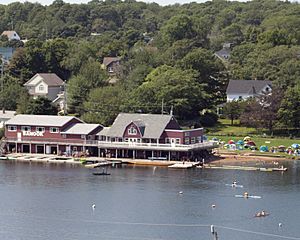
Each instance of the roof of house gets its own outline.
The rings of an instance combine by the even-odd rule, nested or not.
[[[138,127],[142,127],[144,128],[143,135],[144,138],[151,138],[155,139],[160,138],[164,130],[173,117],[172,115],[150,114],[144,114],[124,113],[120,113],[115,120],[113,124],[108,131],[107,136],[114,137],[123,137],[124,132],[127,126],[131,123],[138,125]]]
[[[62,86],[64,85],[64,81],[60,78],[54,73],[38,73],[35,75],[28,81],[23,85],[26,85],[24,86],[31,85],[31,82],[38,76],[40,76],[43,80],[48,86]]]
[[[103,129],[96,135],[101,136],[107,136],[110,129],[110,127],[103,127]]]
[[[4,110],[6,111],[0,111],[0,119],[9,119],[15,116],[16,111],[10,111]]]
[[[120,57],[104,57],[103,62],[104,65],[107,66],[113,62],[120,61]]]
[[[0,35],[5,35],[9,38],[8,39],[14,38],[12,37],[15,37],[15,33],[18,37],[18,33],[17,35],[16,31],[2,31],[4,32]]]
[[[224,59],[228,59],[230,57],[231,51],[232,50],[224,48],[220,50],[215,53],[215,55],[216,55],[220,58]]]
[[[272,82],[271,81],[263,80],[230,80],[226,91],[227,94],[233,94],[237,93],[242,94],[256,94],[261,92],[266,85],[272,86]]]
[[[23,114],[25,115],[17,115],[12,118],[5,123],[8,125],[20,125],[27,126],[25,125],[32,126],[48,126],[61,127],[63,126],[73,119],[76,119],[82,122],[81,120],[73,116],[64,116],[44,115],[27,115]]]
[[[77,123],[66,130],[60,133],[65,134],[74,134],[83,135],[87,135],[93,131],[100,127],[103,127],[99,124],[93,124],[81,123]]]

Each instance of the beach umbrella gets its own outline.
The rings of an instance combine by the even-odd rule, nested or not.
[[[256,146],[255,142],[251,141],[249,141],[248,140],[247,145],[253,146]]]
[[[251,137],[247,136],[245,138],[244,136],[244,141],[250,141],[251,139]]]
[[[296,143],[295,143],[291,145],[292,148],[297,149],[298,149],[300,145]]]
[[[244,145],[244,141],[242,140],[240,140],[236,143],[239,145]]]
[[[261,146],[260,147],[260,151],[263,152],[268,152],[268,147],[264,145],[263,145]]]
[[[228,144],[234,144],[236,143],[232,140],[230,140],[229,139]]]

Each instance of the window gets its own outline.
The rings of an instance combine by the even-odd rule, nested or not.
[[[81,135],[81,139],[85,139],[85,135]]]
[[[130,127],[128,130],[128,134],[131,135],[136,135],[137,134],[137,130],[133,127]]]
[[[17,127],[15,126],[8,126],[8,131],[17,131]]]
[[[21,129],[21,131],[31,131],[31,127],[29,126],[22,126]]]
[[[55,127],[51,127],[50,129],[50,133],[58,133],[59,131],[59,129]]]
[[[44,85],[40,84],[42,85],[39,85],[39,91],[44,91]]]
[[[190,136],[190,132],[185,132],[184,135],[186,137]]]
[[[36,131],[39,132],[45,132],[45,128],[43,127],[36,127]]]
[[[165,138],[165,143],[168,144],[170,143],[170,138]]]
[[[190,139],[191,138],[187,137],[185,139],[185,144],[189,144],[190,142],[189,143]]]
[[[180,138],[176,138],[176,144],[180,144]]]
[[[191,144],[195,144],[196,140],[195,136],[194,138],[193,136],[191,139]]]
[[[65,138],[66,138],[66,134],[62,134],[62,137]]]
[[[108,67],[108,71],[109,73],[113,73],[114,72],[112,67]]]

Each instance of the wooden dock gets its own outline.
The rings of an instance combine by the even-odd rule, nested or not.
[[[226,165],[219,166],[217,165],[205,164],[203,168],[206,169],[215,169],[232,170],[236,170],[253,171],[271,172],[274,171],[287,171],[287,168],[281,167],[281,168],[263,167],[250,167],[244,166]]]

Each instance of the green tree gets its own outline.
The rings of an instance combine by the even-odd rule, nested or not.
[[[31,98],[28,103],[27,108],[25,112],[25,114],[42,115],[57,115],[57,109],[52,103],[50,100],[44,97],[39,97],[35,99]]]
[[[243,108],[241,106],[241,102],[237,101],[230,101],[232,102],[228,102],[224,105],[223,110],[224,115],[231,120],[231,125],[233,125],[233,122],[234,120],[239,118],[243,110]]]
[[[279,109],[278,112],[278,116],[280,123],[284,126],[294,128],[300,128],[300,110],[299,106],[300,98],[300,86],[299,84],[293,87],[288,87],[285,93]]]
[[[181,119],[192,119],[199,116],[199,111],[203,109],[207,106],[207,95],[203,90],[203,86],[197,82],[197,74],[191,70],[184,70],[164,65],[153,70],[146,78],[145,82],[133,91],[131,101],[129,102],[129,106],[136,106],[135,111],[139,110],[145,112],[159,113],[161,110],[161,106],[162,100],[168,107],[168,111],[172,105],[174,108],[174,113]]]
[[[87,122],[99,123],[106,126],[111,125],[118,114],[121,110],[124,103],[126,97],[126,93],[121,87],[117,86],[108,86],[101,88],[97,88],[91,91],[89,95],[88,99],[84,104],[84,108],[86,113],[83,114],[83,120]]]

